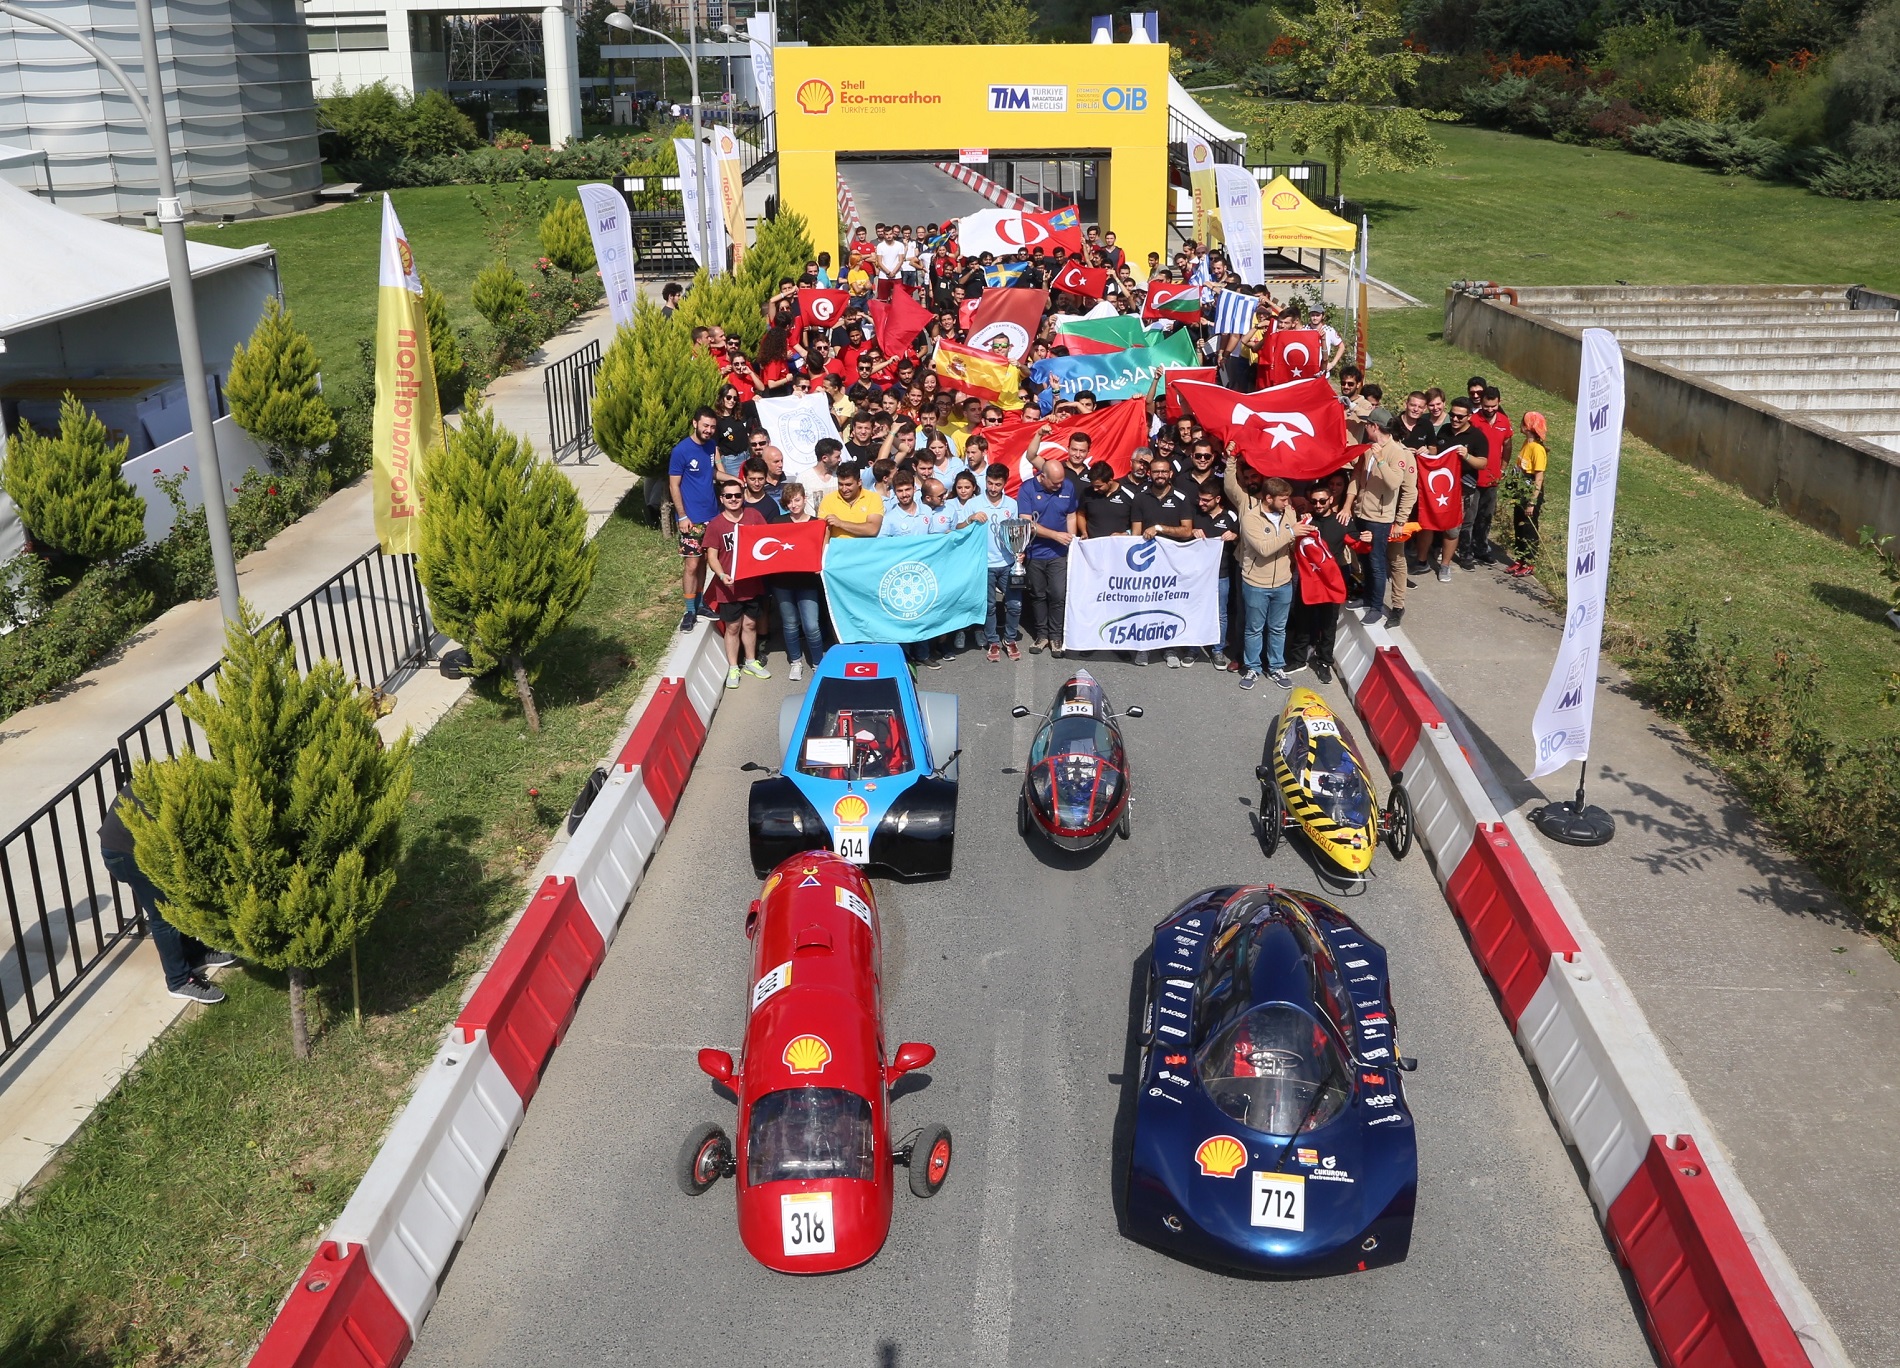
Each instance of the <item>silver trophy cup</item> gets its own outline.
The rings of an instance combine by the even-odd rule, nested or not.
[[[1015,558],[1009,576],[1013,582],[1019,583],[1025,580],[1024,555],[1034,539],[1033,529],[1035,525],[1031,519],[1018,517],[1002,519],[1001,524],[1003,543]]]

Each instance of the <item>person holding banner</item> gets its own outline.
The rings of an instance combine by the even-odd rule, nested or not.
[[[742,673],[761,679],[771,678],[769,670],[757,659],[759,626],[763,610],[764,581],[756,577],[736,578],[738,528],[745,525],[765,525],[767,521],[757,510],[745,507],[742,483],[727,479],[718,484],[719,512],[709,520],[702,537],[707,564],[714,580],[705,593],[706,609],[717,613],[724,630],[724,645],[728,666],[725,688],[738,689]]]
[[[1056,658],[1062,657],[1069,547],[1077,532],[1078,495],[1064,463],[1054,458],[1039,463],[1036,479],[1023,482],[1016,495],[1021,516],[1032,520],[1034,538],[1026,555],[1028,597],[1033,611],[1031,630],[1031,654],[1047,649]]]

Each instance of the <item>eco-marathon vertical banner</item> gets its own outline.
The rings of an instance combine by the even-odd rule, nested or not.
[[[1189,179],[1193,213],[1193,237],[1204,248],[1210,243],[1210,217],[1216,209],[1216,180],[1214,169],[1216,164],[1209,144],[1205,139],[1195,138],[1189,142]]]
[[[675,139],[674,144],[690,247],[696,258],[702,255],[702,230],[704,234],[704,258],[700,262],[712,277],[724,274],[726,269],[725,221],[718,208],[717,190],[700,184],[697,150],[702,146],[694,139]],[[717,186],[717,171],[716,166],[708,168],[713,184]]]
[[[1619,343],[1610,331],[1594,328],[1583,331],[1575,440],[1572,461],[1567,570],[1567,606],[1563,639],[1550,677],[1532,720],[1536,749],[1532,778],[1549,774],[1571,760],[1587,760],[1591,735],[1625,401],[1623,363]]]
[[[387,193],[383,205],[373,418],[373,506],[376,535],[384,554],[414,554],[420,544],[421,474],[424,453],[441,438],[442,419],[432,362],[428,325],[419,270]]]
[[[598,267],[605,289],[610,316],[617,327],[632,326],[636,299],[635,261],[626,202],[619,191],[607,184],[589,183],[577,186],[577,194],[585,210]]]
[[[736,271],[743,260],[746,250],[746,219],[742,170],[735,137],[730,127],[715,125],[713,143],[720,205],[726,234],[731,246],[731,268]]]

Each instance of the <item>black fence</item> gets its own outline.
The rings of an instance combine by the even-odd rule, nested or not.
[[[189,751],[208,756],[208,746],[172,695],[122,734],[116,746],[0,841],[0,902],[6,914],[0,947],[0,1067],[88,973],[125,938],[145,929],[132,898],[107,871],[97,847],[97,833],[116,795],[138,761],[170,758]],[[428,662],[433,628],[412,556],[388,557],[372,549],[273,621],[287,629],[300,670],[306,673],[321,659],[335,660],[362,688],[382,690],[400,673]],[[220,666],[214,665],[192,682],[212,686]]]
[[[557,463],[570,456],[584,464],[598,449],[594,441],[592,415],[596,377],[603,357],[600,342],[595,340],[571,355],[547,366],[544,371],[544,392],[552,443],[551,459]]]

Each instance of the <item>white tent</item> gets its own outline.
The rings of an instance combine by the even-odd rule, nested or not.
[[[1245,133],[1227,127],[1211,116],[1180,83],[1174,75],[1169,75],[1169,105],[1170,109],[1215,138],[1232,142],[1244,150],[1247,137]]]

